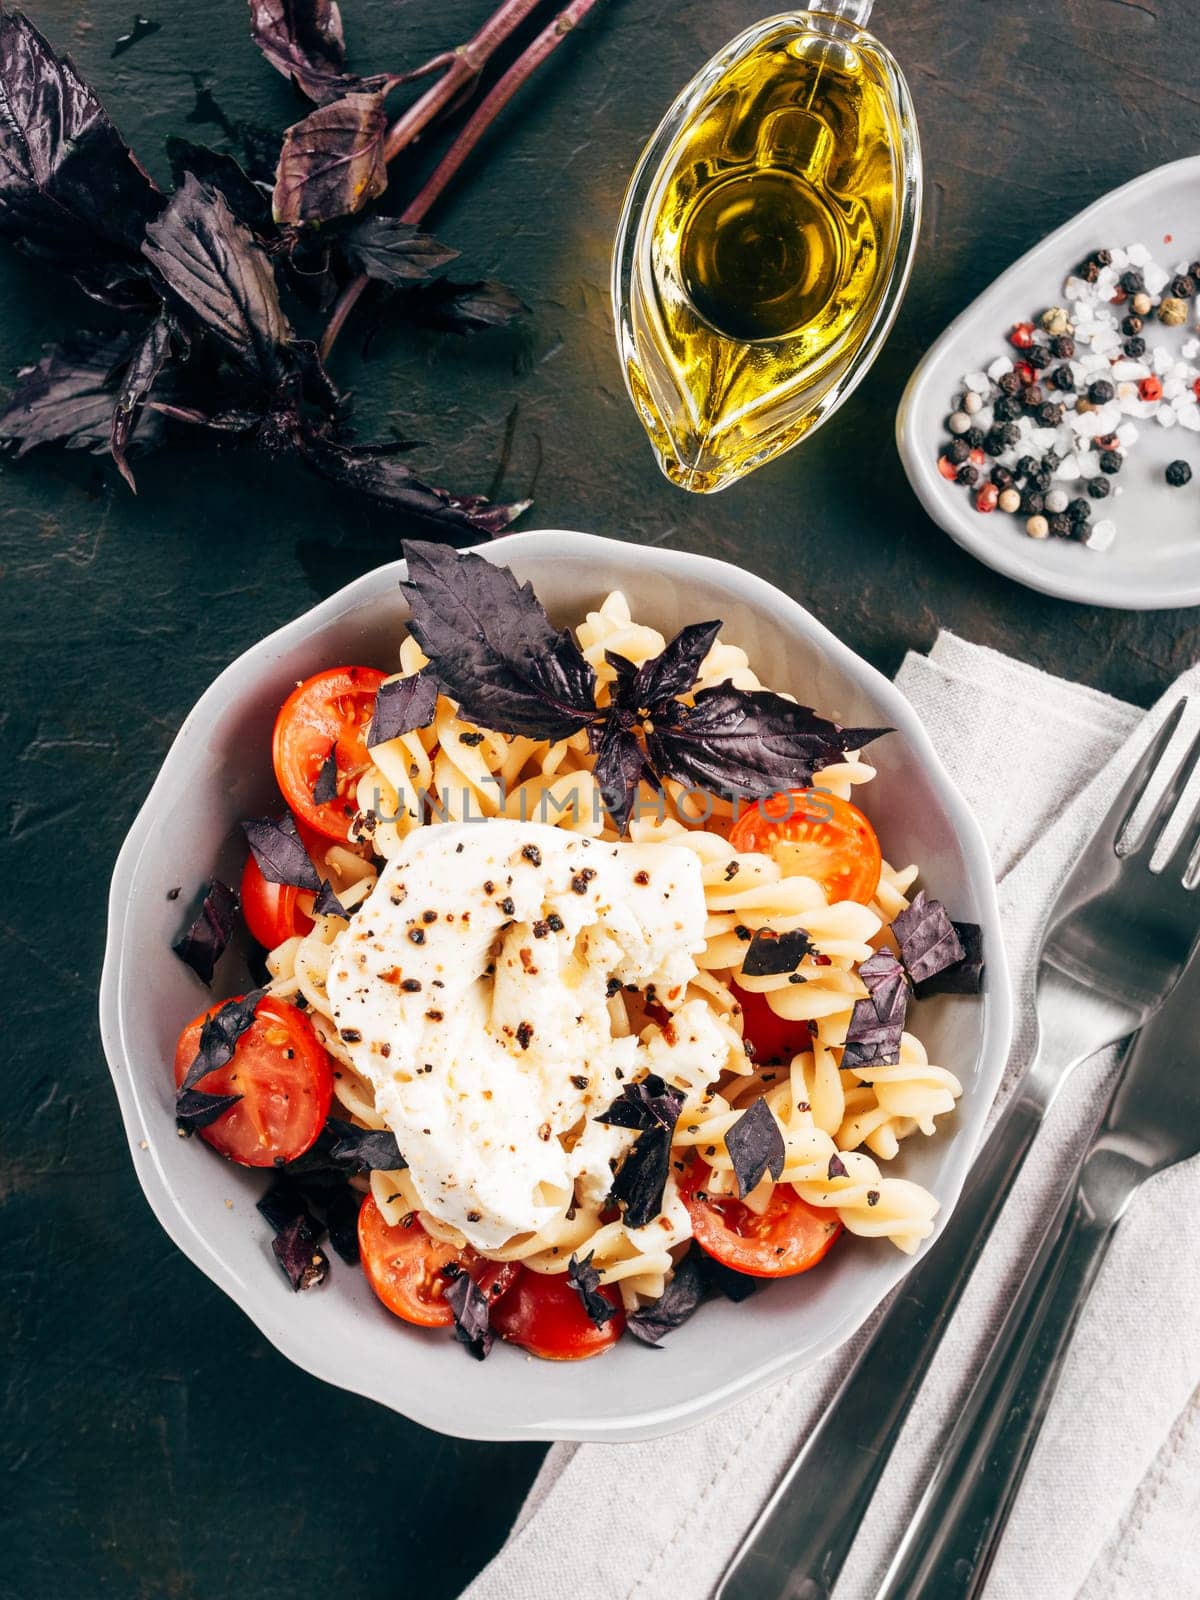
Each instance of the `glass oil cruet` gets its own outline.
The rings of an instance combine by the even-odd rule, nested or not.
[[[627,386],[664,472],[673,483],[698,493],[720,490],[792,446],[832,413],[864,375],[892,323],[907,280],[920,216],[921,168],[915,117],[906,83],[891,53],[864,27],[873,0],[819,0],[812,10],[773,17],[746,30],[707,64],[676,100],[644,152],[627,191],[614,250],[612,286],[617,339]]]

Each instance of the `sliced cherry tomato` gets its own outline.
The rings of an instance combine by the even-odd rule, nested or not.
[[[750,1276],[769,1278],[792,1276],[812,1268],[824,1257],[843,1228],[834,1212],[811,1207],[798,1196],[790,1183],[777,1183],[766,1210],[759,1216],[734,1197],[710,1196],[705,1188],[710,1170],[701,1162],[695,1160],[680,1184],[680,1192],[691,1217],[694,1236],[706,1252],[725,1265]]]
[[[611,1287],[602,1287],[599,1292],[616,1308],[616,1314],[600,1328],[592,1322],[575,1290],[567,1283],[565,1274],[545,1274],[522,1268],[516,1282],[492,1311],[491,1324],[500,1337],[517,1344],[536,1355],[551,1360],[579,1360],[596,1355],[614,1345],[623,1333],[625,1322],[618,1291]]]
[[[811,1048],[812,1038],[807,1020],[790,1020],[779,1016],[770,1008],[765,994],[750,992],[733,983],[732,987],[742,1009],[743,1035],[753,1046],[753,1059],[758,1066],[773,1062],[790,1062],[794,1055]]]
[[[276,720],[273,738],[273,759],[276,778],[292,812],[324,836],[343,841],[349,838],[350,826],[356,811],[355,785],[370,763],[365,738],[372,715],[376,693],[386,674],[368,667],[344,666],[321,672],[300,684],[285,701]],[[336,763],[336,795],[331,801],[317,802],[312,792],[332,749]]]
[[[264,1167],[296,1159],[311,1147],[325,1123],[334,1089],[331,1062],[307,1017],[295,1007],[269,996],[259,1001],[252,1024],[238,1039],[232,1061],[201,1079],[196,1088],[207,1094],[240,1094],[242,1098],[214,1122],[199,1130],[201,1137],[226,1158],[249,1167]],[[198,1051],[202,1024],[220,1005],[215,1005],[192,1021],[181,1034],[175,1056],[175,1082],[181,1084]]]
[[[851,900],[868,905],[877,890],[882,866],[879,841],[868,819],[853,804],[818,789],[794,789],[764,798],[741,816],[730,832],[730,844],[739,852],[774,853],[777,846],[787,845],[788,872],[813,878],[822,885],[831,901]]]
[[[358,1233],[361,1261],[368,1282],[386,1308],[410,1323],[430,1327],[451,1325],[453,1314],[444,1294],[449,1281],[443,1269],[454,1264],[469,1272],[492,1305],[511,1287],[520,1270],[516,1262],[494,1262],[469,1249],[461,1250],[426,1233],[414,1215],[395,1226],[388,1223],[371,1195],[367,1195],[359,1212]]]
[[[292,937],[304,934],[312,929],[313,921],[309,913],[315,896],[309,891],[303,891],[293,886],[274,883],[265,879],[252,854],[247,860],[241,882],[241,905],[249,932],[265,949],[270,950]]]

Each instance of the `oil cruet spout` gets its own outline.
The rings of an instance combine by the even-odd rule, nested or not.
[[[697,492],[720,490],[805,437],[845,399],[870,365],[895,314],[907,277],[919,219],[920,161],[913,108],[903,77],[888,51],[863,26],[872,0],[826,0],[811,11],[775,17],[748,29],[708,63],[677,99],[643,154],[627,192],[614,251],[613,294],[617,340],[627,386],[663,470],[673,483]]]

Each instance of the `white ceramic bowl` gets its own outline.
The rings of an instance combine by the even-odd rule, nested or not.
[[[1093,504],[1093,518],[1111,517],[1117,525],[1116,541],[1106,552],[1065,539],[1034,540],[1025,533],[1021,519],[1000,513],[978,514],[967,491],[944,480],[937,471],[937,452],[948,435],[944,424],[965,373],[986,368],[998,354],[1012,354],[1004,339],[1008,328],[1060,300],[1065,275],[1093,249],[1143,242],[1164,265],[1195,254],[1194,222],[1200,202],[1200,155],[1160,167],[1105,195],[1045,239],[1002,274],[949,325],[915,368],[898,409],[896,431],[900,455],[912,486],[932,519],[980,561],[1049,596],[1116,608],[1144,610],[1200,605],[1200,521],[1196,507],[1197,484],[1175,491],[1163,482],[1165,464],[1182,456],[1200,477],[1200,436],[1178,427],[1165,429],[1152,420],[1138,423],[1141,435],[1118,479],[1121,496]],[[1153,345],[1154,324],[1149,325],[1146,338]]]
[[[181,1249],[236,1301],[280,1351],[320,1378],[382,1402],[432,1429],[473,1438],[627,1440],[660,1434],[696,1422],[758,1387],[820,1359],[852,1334],[903,1275],[911,1262],[887,1243],[845,1237],[818,1271],[778,1283],[746,1303],[710,1302],[657,1353],[626,1339],[598,1360],[563,1364],[540,1362],[499,1343],[488,1361],[475,1364],[448,1335],[409,1329],[380,1307],[359,1272],[334,1259],[329,1282],[318,1291],[294,1295],[272,1257],[267,1226],[254,1210],[265,1178],[222,1161],[204,1143],[175,1135],[171,1063],[178,1031],[210,997],[171,950],[186,899],[216,871],[236,883],[243,852],[237,823],[277,803],[270,758],[270,733],[277,708],[296,680],[338,662],[392,663],[407,614],[398,562],[365,576],[253,647],[223,672],[188,716],[121,851],[114,874],[101,998],[102,1034],[139,1179],[158,1218]],[[982,923],[988,966],[983,998],[948,997],[920,1004],[915,1025],[934,1059],[950,1065],[966,1086],[958,1111],[932,1141],[914,1137],[904,1149],[902,1172],[934,1189],[947,1218],[960,1191],[1005,1061],[1010,1035],[1010,1000],[992,874],[980,828],[943,770],[918,719],[900,693],[788,597],[748,572],[707,558],[569,532],[539,531],[513,535],[480,551],[531,582],[557,624],[574,624],[612,588],[624,589],[637,616],[670,634],[685,622],[722,617],[727,638],[747,649],[763,680],[848,723],[895,727],[870,750],[880,772],[867,801],[890,860],[921,862],[925,883],[957,916]],[[246,983],[242,952],[234,947],[218,969],[215,993],[237,993]]]

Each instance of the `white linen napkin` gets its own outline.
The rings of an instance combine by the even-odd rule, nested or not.
[[[1155,1592],[1200,1600],[1200,1275],[1194,1220],[1200,1212],[1200,1162],[1190,1162],[1151,1181],[1121,1226],[1075,1336],[1067,1364],[987,1586],[986,1600],[1134,1600]],[[463,1594],[466,1600],[650,1600],[704,1600],[864,1341],[861,1334],[825,1362],[751,1397],[715,1419],[669,1438],[631,1444],[553,1446],[503,1549]],[[1039,927],[1057,887],[1163,713],[1181,691],[1200,692],[1200,667],[1193,667],[1151,714],[942,632],[928,658],[910,654],[896,677],[986,831],[998,878],[1019,1022],[998,1111],[1031,1049],[1033,959]],[[1117,1052],[1108,1051],[1076,1071],[1047,1119],[922,1389],[842,1576],[836,1600],[870,1600],[918,1497],[936,1448],[982,1357],[1112,1082]]]

